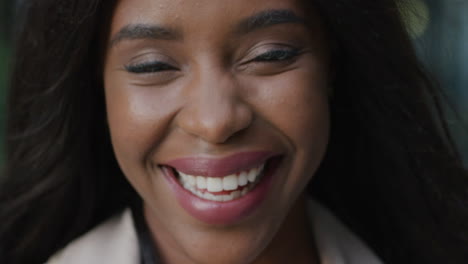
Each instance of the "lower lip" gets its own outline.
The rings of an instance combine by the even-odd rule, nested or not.
[[[174,192],[179,203],[187,212],[195,218],[207,224],[214,225],[227,225],[236,223],[249,215],[258,208],[266,196],[271,185],[272,179],[278,166],[279,160],[278,158],[274,158],[269,161],[269,164],[265,171],[259,183],[249,192],[240,198],[225,202],[212,201],[200,198],[196,196],[181,186],[179,182],[171,169],[164,167],[162,168],[171,188]]]

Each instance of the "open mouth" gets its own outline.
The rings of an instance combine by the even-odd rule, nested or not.
[[[191,215],[202,222],[210,224],[227,224],[236,222],[255,211],[266,198],[271,189],[274,177],[283,157],[282,155],[269,152],[251,152],[249,153],[239,153],[219,159],[195,158],[183,158],[170,161],[163,165],[159,165],[170,187],[173,191],[180,205]]]
[[[265,170],[266,162],[265,162],[256,167],[221,177],[208,177],[197,175],[189,175],[176,170],[175,168],[171,168],[171,169],[182,187],[190,192],[194,195],[200,198],[212,201],[223,202],[231,201],[242,197],[254,188],[261,180]]]

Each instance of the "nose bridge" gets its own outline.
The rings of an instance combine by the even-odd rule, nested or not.
[[[236,80],[228,73],[213,69],[209,69],[195,76],[187,89],[191,90],[188,92],[189,96],[183,109],[179,121],[179,127],[188,133],[212,143],[223,143],[233,135],[249,126],[252,120],[252,112],[243,100]]]

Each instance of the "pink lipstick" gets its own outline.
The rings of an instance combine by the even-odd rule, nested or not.
[[[265,162],[270,157],[274,154],[270,152],[245,152],[231,155],[220,159],[197,157],[192,157],[176,159],[168,162],[165,164],[176,169],[177,171],[192,175],[199,175],[207,177],[223,177],[235,173],[253,168]]]
[[[170,161],[160,167],[164,174],[180,205],[193,217],[207,224],[222,225],[232,224],[246,217],[259,207],[267,195],[275,171],[281,159],[273,152],[244,152],[217,159],[213,158],[195,157],[182,158]]]

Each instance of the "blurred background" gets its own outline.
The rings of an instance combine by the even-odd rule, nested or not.
[[[414,44],[417,49],[420,58],[425,64],[428,70],[437,78],[449,100],[449,106],[447,106],[448,116],[450,127],[457,141],[460,151],[464,156],[465,165],[468,167],[468,0],[403,0],[404,4],[401,6],[407,25],[409,31],[413,38]],[[457,120],[457,116],[452,109],[457,112],[461,121]]]
[[[4,144],[3,137],[4,139],[5,116],[5,94],[8,70],[8,63],[10,47],[8,46],[10,38],[10,28],[12,16],[11,0],[0,0],[0,167],[3,163],[4,159]]]
[[[408,29],[412,36],[420,57],[430,71],[438,78],[453,106],[458,112],[462,121],[457,121],[452,111],[449,116],[450,126],[456,138],[461,151],[464,155],[466,164],[468,165],[468,0],[401,0],[401,9],[405,17]],[[9,56],[11,49],[10,43],[11,35],[11,27],[13,16],[13,0],[0,0],[0,165],[4,159],[3,143],[5,116],[5,92],[9,67]]]

